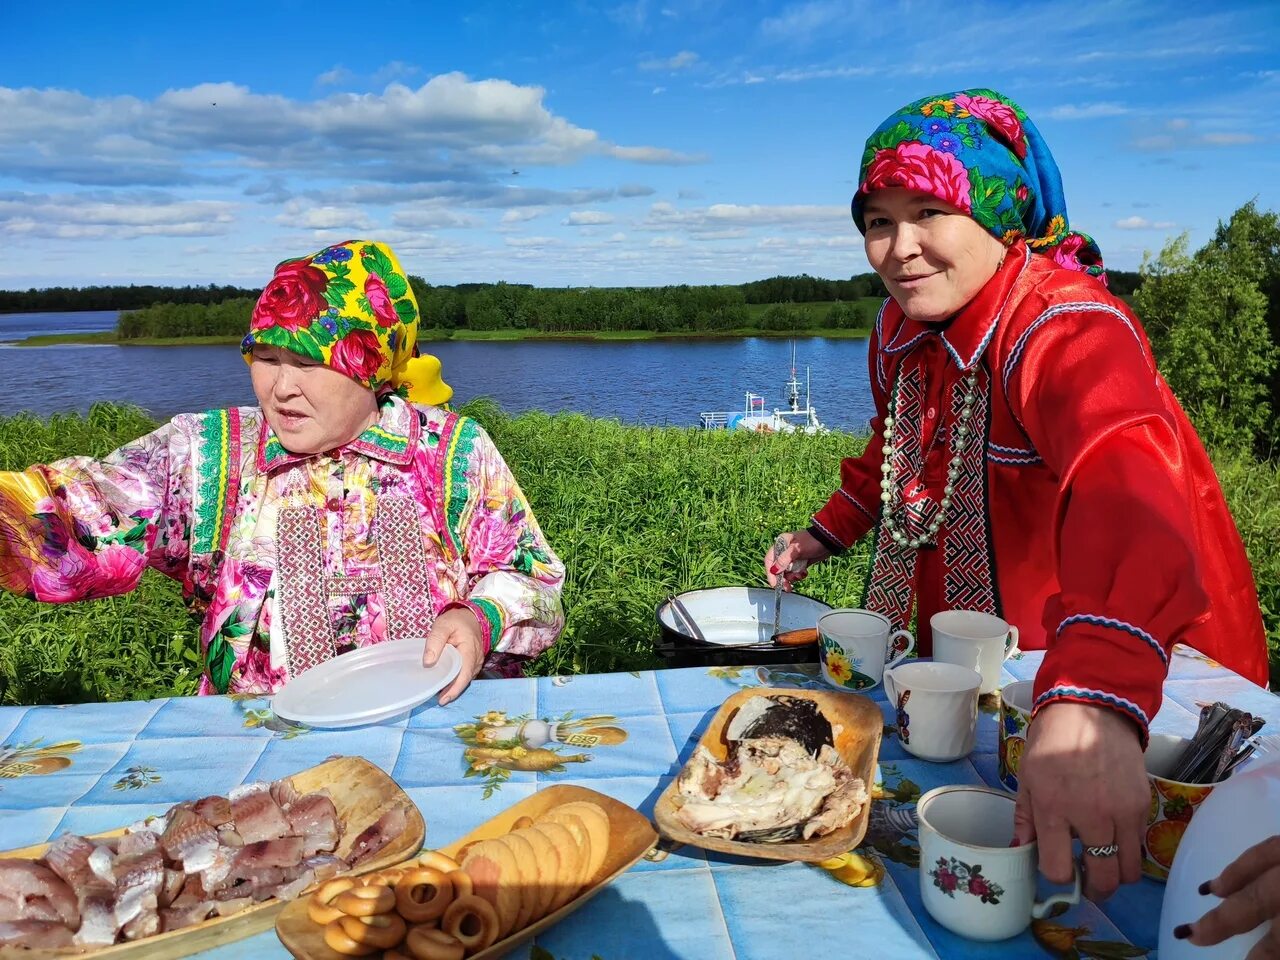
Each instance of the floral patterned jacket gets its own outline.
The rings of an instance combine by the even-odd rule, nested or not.
[[[99,461],[79,456],[18,472],[0,472],[0,587],[46,602],[66,602],[122,594],[136,587],[147,565],[181,582],[189,609],[199,618],[204,667],[200,693],[273,692],[291,677],[334,655],[389,639],[425,636],[438,613],[459,605],[473,611],[484,629],[487,668],[507,675],[554,643],[564,623],[559,599],[565,569],[545,540],[520,488],[488,435],[472,419],[391,397],[383,401],[379,421],[346,447],[319,456],[294,456],[283,448],[258,408],[236,408],[183,415]]]

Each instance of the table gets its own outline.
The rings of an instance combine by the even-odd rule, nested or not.
[[[302,730],[277,721],[263,697],[213,697],[51,707],[0,707],[0,850],[42,842],[68,830],[86,834],[128,824],[179,801],[227,791],[242,782],[286,776],[338,754],[362,755],[389,772],[418,804],[428,824],[427,846],[445,844],[545,784],[573,782],[610,794],[650,815],[657,796],[679,769],[719,704],[743,686],[821,686],[812,667],[705,668],[531,679],[477,681],[462,698],[444,707],[428,706],[397,722],[345,731]],[[740,860],[686,848],[656,850],[587,905],[512,956],[534,960],[607,960],[676,958],[766,960],[849,952],[884,958],[995,958],[1051,955],[1074,940],[1082,956],[1141,956],[1115,947],[1123,942],[1154,950],[1163,886],[1147,879],[1123,889],[1101,908],[1085,901],[1034,940],[1031,931],[997,946],[964,941],[935,924],[921,907],[913,804],[923,790],[949,783],[996,783],[997,719],[988,711],[981,715],[977,748],[968,760],[931,764],[906,755],[887,728],[881,752],[871,830],[860,852],[874,872],[834,872],[817,866]],[[1221,700],[1265,717],[1272,729],[1280,728],[1280,700],[1188,648],[1176,648],[1162,706],[1152,730],[1187,735],[1194,731],[1199,702]],[[271,931],[201,955],[220,958],[287,958]],[[500,752],[485,746],[486,732],[512,725],[519,717],[547,721],[525,725],[526,748]],[[1006,680],[1032,678],[1043,654],[1030,652],[1006,663]],[[889,725],[893,716],[881,690],[874,693]]]

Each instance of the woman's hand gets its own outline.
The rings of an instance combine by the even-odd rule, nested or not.
[[[1252,948],[1247,960],[1280,960],[1280,835],[1275,835],[1248,849],[1218,876],[1200,887],[1201,894],[1213,893],[1224,901],[1194,923],[1181,925],[1174,929],[1174,936],[1201,947],[1217,944],[1232,936],[1248,932],[1267,920],[1272,920],[1271,930]]]
[[[808,566],[828,558],[831,554],[814,536],[806,531],[795,531],[781,534],[778,539],[784,541],[785,545],[780,551],[772,544],[764,556],[764,567],[767,582],[771,587],[775,585],[779,573],[783,575],[785,582],[785,589],[791,590],[792,584],[806,577]]]
[[[423,657],[424,666],[433,666],[438,660],[445,645],[455,646],[461,658],[461,668],[457,676],[439,695],[439,704],[444,705],[457,698],[479,673],[483,666],[484,656],[483,634],[477,617],[469,608],[455,608],[442,613],[435,621],[426,641]]]
[[[1072,835],[1087,847],[1119,846],[1114,856],[1084,855],[1086,896],[1094,900],[1106,899],[1122,883],[1136,882],[1141,876],[1141,843],[1151,796],[1138,731],[1132,723],[1110,708],[1071,702],[1055,702],[1040,710],[1031,724],[1018,775],[1019,785],[1015,823],[1016,843],[1038,842],[1040,871],[1053,883],[1066,884],[1072,881]]]

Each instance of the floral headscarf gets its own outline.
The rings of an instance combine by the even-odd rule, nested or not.
[[[862,208],[870,191],[895,186],[932,195],[961,210],[1007,245],[1024,236],[1031,249],[1052,256],[1060,265],[1105,279],[1101,252],[1091,236],[1070,230],[1059,170],[1042,136],[1019,105],[991,89],[975,89],[921,99],[900,109],[880,124],[866,143],[851,211],[860,231],[866,232]]]
[[[380,394],[397,390],[416,402],[443,404],[453,393],[440,378],[440,363],[433,357],[415,358],[419,313],[414,294],[396,256],[384,243],[354,240],[330,246],[310,256],[280,263],[253,310],[250,333],[242,340],[241,352],[250,364],[254,344],[282,347],[326,365]]]

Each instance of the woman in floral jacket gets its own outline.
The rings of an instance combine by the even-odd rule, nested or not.
[[[66,602],[122,594],[134,588],[148,565],[181,582],[189,609],[199,618],[204,668],[200,693],[271,692],[310,667],[346,651],[396,638],[427,637],[424,659],[433,664],[445,643],[458,648],[464,669],[440,700],[454,700],[482,668],[509,675],[554,642],[564,623],[559,599],[564,568],[548,545],[515,479],[487,434],[472,420],[419,400],[447,400],[434,358],[414,358],[419,309],[393,252],[379,242],[349,241],[280,265],[257,303],[242,347],[259,406],[184,414],[100,461],[79,457],[0,475],[0,587],[45,602]]]

